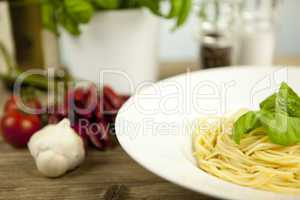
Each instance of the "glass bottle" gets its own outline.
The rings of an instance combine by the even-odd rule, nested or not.
[[[201,37],[200,52],[200,62],[203,69],[211,68],[215,67],[228,66],[232,65],[234,57],[235,41],[234,39],[235,35],[235,20],[237,16],[239,1],[233,0],[226,0],[222,1],[216,0],[202,0],[200,6],[199,14],[200,22],[200,33]]]
[[[239,55],[237,64],[242,65],[262,65],[269,66],[273,64],[273,57],[275,49],[275,16],[277,5],[277,0],[260,0],[252,1],[249,0],[245,2],[242,14],[239,37]]]

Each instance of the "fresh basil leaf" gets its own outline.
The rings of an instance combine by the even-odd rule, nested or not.
[[[92,5],[89,0],[64,0],[64,3],[66,11],[71,18],[75,21],[79,23],[88,23],[90,20],[93,14],[94,10]]]
[[[258,117],[257,112],[251,111],[249,111],[243,115],[234,123],[233,132],[233,138],[236,143],[239,144],[242,137],[246,134],[259,127],[261,124]]]
[[[126,9],[131,8],[137,8],[139,6],[137,1],[139,0],[120,0],[119,5],[120,3],[120,8]]]
[[[94,12],[94,9],[101,10],[113,9],[136,8],[147,8],[152,11],[152,13],[160,17],[168,19],[172,19],[176,20],[176,28],[183,25],[186,21],[191,10],[192,6],[192,0],[171,0],[167,1],[170,5],[170,10],[168,13],[164,13],[161,8],[161,4],[165,1],[163,0],[42,0],[41,2],[43,13],[43,23],[46,28],[56,33],[58,32],[57,28],[59,24],[63,26],[66,30],[74,35],[80,35],[79,25],[89,22]]]
[[[269,111],[274,112],[275,110],[276,99],[277,93],[274,93],[274,94],[268,97],[263,101],[260,104],[260,109],[266,110]]]
[[[58,34],[57,25],[56,12],[56,8],[54,3],[50,1],[42,1],[41,7],[42,17],[42,22],[44,27],[49,30],[55,33],[56,34]]]
[[[94,0],[93,2],[96,8],[101,9],[116,9],[120,7],[119,0]]]
[[[279,91],[265,99],[260,105],[260,111],[256,112],[251,111],[240,117],[234,125],[233,134],[234,140],[238,143],[243,135],[253,128],[257,126],[262,126],[266,131],[271,141],[276,144],[285,145],[291,145],[296,144],[300,142],[300,98],[287,84],[283,82],[280,87]],[[249,118],[247,123],[247,118]]]
[[[167,16],[166,18],[172,18],[177,17],[180,13],[181,12],[181,8],[183,5],[183,1],[181,0],[171,0],[170,3],[170,7],[171,7],[170,11]]]
[[[58,15],[58,22],[70,33],[75,36],[81,35],[79,34],[81,33],[80,31],[78,22],[77,22],[71,18],[63,9],[61,10],[60,11]]]
[[[180,14],[178,16],[176,25],[178,26],[176,27],[179,27],[183,25],[186,21],[190,13],[192,6],[192,2],[194,1],[190,0],[183,0],[183,5],[182,3]]]
[[[282,145],[286,146],[288,145],[292,145],[300,142],[300,118],[292,117],[279,113],[273,113],[266,111],[261,111],[260,114],[260,121],[263,127],[265,128],[270,139],[273,143]]]
[[[300,117],[300,99],[298,95],[285,83],[283,82],[280,87],[279,91],[277,95],[276,102],[276,112],[283,114],[287,114],[288,116],[295,117]]]

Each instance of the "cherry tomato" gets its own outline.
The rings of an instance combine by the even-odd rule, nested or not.
[[[21,148],[22,147],[26,147],[27,144],[31,136],[36,132],[42,127],[41,119],[36,115],[32,115],[26,114],[20,111],[14,110],[16,111],[11,111],[6,113],[1,120],[1,129],[3,137],[8,143],[15,147]]]
[[[18,99],[19,98],[13,95],[11,96],[10,96],[8,100],[6,102],[4,106],[4,112],[8,112],[13,111],[20,109],[17,104]],[[23,103],[30,108],[34,109],[39,110],[43,107],[42,106],[39,100],[37,99],[31,99],[24,102]]]
[[[18,109],[18,107],[16,103],[16,97],[14,96],[10,96],[8,100],[6,102],[4,106],[4,112],[14,111]]]

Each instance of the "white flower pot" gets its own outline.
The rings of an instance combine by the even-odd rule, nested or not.
[[[82,34],[78,37],[72,37],[69,33],[63,32],[60,38],[60,45],[62,57],[62,61],[71,71],[77,77],[83,79],[90,80],[95,82],[109,84],[118,91],[124,93],[132,93],[137,85],[145,81],[154,81],[157,79],[158,63],[158,47],[159,19],[147,11],[140,9],[133,9],[131,10],[124,10],[100,12],[95,15],[89,24],[83,27]],[[103,76],[101,80],[101,71]]]

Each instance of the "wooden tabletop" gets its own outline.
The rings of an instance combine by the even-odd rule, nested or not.
[[[149,172],[140,166],[127,155],[119,146],[111,150],[103,152],[96,150],[89,151],[85,162],[77,169],[60,178],[53,179],[45,178],[38,173],[32,158],[27,150],[17,150],[13,148],[1,141],[0,144],[0,199],[7,200],[103,200],[123,200],[132,199],[157,200],[155,199],[172,200],[186,199],[193,200],[205,200],[212,199],[187,190],[168,182]]]
[[[124,152],[120,146],[116,146],[114,149],[103,152],[93,149],[89,151],[85,161],[80,167],[60,178],[52,179],[46,178],[40,175],[37,170],[34,161],[27,149],[19,150],[13,148],[4,142],[0,136],[0,199],[3,200],[103,200],[125,200],[129,199],[138,200],[154,200],[158,199],[167,200],[177,200],[181,199],[196,200],[207,200],[212,198],[203,196],[177,186],[162,179],[143,168],[134,161]],[[1,99],[0,97],[0,108],[7,95],[0,88]]]

